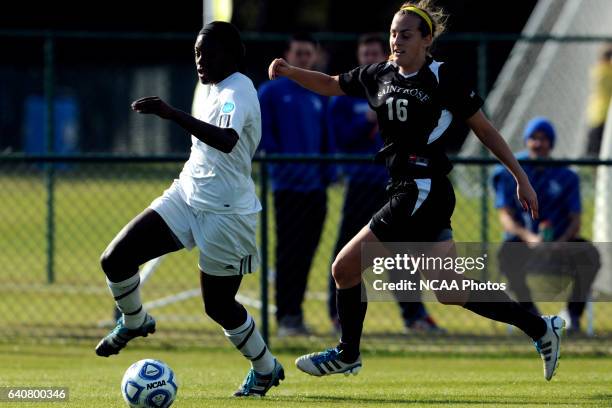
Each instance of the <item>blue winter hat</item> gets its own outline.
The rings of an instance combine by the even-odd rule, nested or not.
[[[523,134],[523,139],[525,143],[534,133],[539,131],[544,133],[548,138],[552,147],[554,147],[556,136],[555,130],[551,122],[547,118],[543,117],[535,117],[529,121],[525,127]]]

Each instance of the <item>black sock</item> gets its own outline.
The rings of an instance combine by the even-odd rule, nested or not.
[[[539,316],[534,315],[524,308],[518,303],[514,301],[503,291],[471,291],[469,299],[463,307],[475,313],[493,320],[514,325],[523,331],[535,341],[539,339],[546,333],[547,327],[545,321]]]
[[[346,362],[352,362],[356,360],[359,355],[360,340],[367,308],[367,302],[362,302],[361,297],[362,285],[361,282],[353,287],[345,289],[338,289],[336,292],[337,308],[342,334],[338,347],[342,352],[342,360]]]

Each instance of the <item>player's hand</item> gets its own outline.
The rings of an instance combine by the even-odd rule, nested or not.
[[[273,60],[269,67],[268,72],[270,80],[273,80],[283,76],[287,76],[289,72],[293,67],[289,64],[282,58],[278,58]]]
[[[541,236],[530,231],[529,231],[526,237],[525,238],[525,243],[526,241],[528,247],[533,249],[534,248],[538,247],[543,241]]]
[[[139,113],[148,114],[154,114],[162,118],[166,119],[170,119],[174,111],[174,109],[160,98],[156,96],[151,96],[149,97],[144,97],[132,102],[131,106],[133,110]]]
[[[529,182],[525,183],[518,183],[517,188],[517,195],[520,203],[525,211],[531,211],[532,220],[538,219],[539,215],[537,194]]]

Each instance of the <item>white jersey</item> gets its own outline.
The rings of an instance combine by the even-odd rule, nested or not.
[[[205,101],[194,108],[195,117],[210,124],[221,127],[234,129],[240,138],[230,154],[224,153],[202,142],[193,135],[190,158],[185,164],[179,177],[179,181],[186,203],[196,209],[222,214],[252,214],[261,210],[261,205],[255,193],[255,187],[251,175],[251,162],[261,138],[261,115],[257,93],[251,80],[243,74],[236,72],[217,84],[211,85],[209,94]]]

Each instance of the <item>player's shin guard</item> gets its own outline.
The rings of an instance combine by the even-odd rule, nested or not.
[[[246,321],[238,327],[230,330],[224,329],[224,334],[246,358],[250,360],[255,371],[261,374],[269,374],[274,370],[275,364],[274,359],[263,339],[259,331],[256,329],[254,320],[248,313]]]
[[[362,282],[351,288],[337,290],[337,305],[338,313],[342,334],[338,348],[343,351],[343,358],[347,359],[347,362],[356,360],[359,356],[360,340],[362,334],[363,324],[367,309],[367,302],[362,302]]]
[[[505,292],[492,290],[483,291],[471,290],[468,300],[463,307],[475,313],[493,320],[510,324],[515,326],[522,330],[535,341],[541,338],[547,332],[547,326],[544,320],[539,316],[534,315],[510,298]]]
[[[137,272],[134,276],[119,282],[112,282],[107,278],[107,284],[113,296],[118,308],[123,314],[123,322],[126,328],[131,329],[135,329],[141,326],[145,319],[146,313],[142,306],[140,292],[140,276]]]

